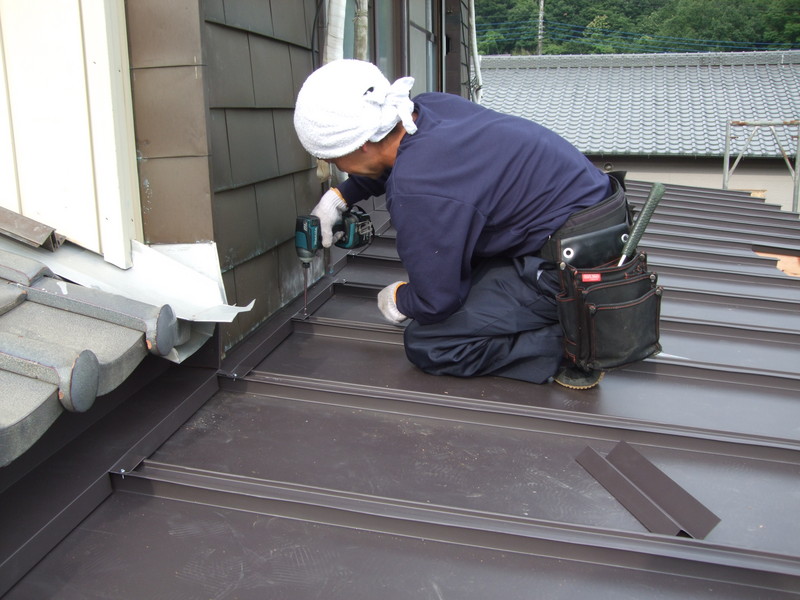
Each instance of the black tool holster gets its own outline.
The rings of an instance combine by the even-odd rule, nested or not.
[[[564,356],[584,370],[607,370],[624,366],[648,357],[660,351],[659,326],[662,288],[657,285],[657,275],[648,270],[646,255],[638,252],[621,266],[617,266],[632,223],[632,212],[625,197],[624,173],[611,173],[613,192],[610,197],[597,205],[576,213],[551,238],[539,254],[560,266],[561,290],[556,299],[563,333]]]
[[[624,366],[642,360],[661,351],[659,325],[662,288],[657,285],[657,274],[648,270],[645,253],[640,253],[619,267],[616,260],[599,267],[579,269],[561,262],[561,292],[557,297],[559,319],[562,326],[564,355],[584,370],[607,370]]]

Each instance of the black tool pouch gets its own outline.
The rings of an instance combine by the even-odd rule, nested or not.
[[[645,253],[640,253],[619,267],[615,261],[595,268],[577,268],[561,262],[561,292],[557,297],[559,317],[562,326],[565,356],[582,369],[607,370],[624,366],[642,360],[659,352],[659,325],[662,288],[657,285],[657,275],[648,270]]]

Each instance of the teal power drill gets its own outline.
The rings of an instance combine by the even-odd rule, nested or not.
[[[320,228],[320,222],[317,216],[310,215],[302,215],[297,217],[295,231],[295,245],[297,254],[303,266],[304,282],[304,307],[303,314],[307,317],[308,269],[318,250],[323,249]],[[334,224],[333,229],[334,236],[341,231],[342,235],[335,245],[344,249],[351,249],[361,247],[370,243],[374,235],[374,229],[368,214],[359,208],[354,208],[342,214],[341,219]]]

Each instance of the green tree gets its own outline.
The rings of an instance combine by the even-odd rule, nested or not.
[[[514,7],[508,12],[511,21],[522,24],[512,49],[510,53],[517,54],[535,54],[537,49],[538,41],[538,0],[518,0]]]
[[[800,47],[800,0],[545,0],[545,32],[542,50],[548,54],[649,52],[732,51]],[[535,53],[537,46],[538,0],[476,0],[479,46],[481,53]]]
[[[784,45],[790,45],[795,48],[800,47],[800,0],[773,0],[765,13],[764,18],[766,27],[765,40]]]
[[[634,3],[627,0],[545,0],[545,32],[542,50],[547,54],[553,54],[631,51],[636,42],[628,36],[612,36],[609,31],[615,30],[625,32],[638,31],[637,21],[649,16],[670,0],[638,0]],[[498,49],[498,53],[532,53],[536,51],[538,39],[538,0],[517,0],[510,2],[503,0],[476,0],[476,11],[479,28],[479,38],[487,42],[480,45],[481,50],[491,47]],[[583,32],[596,18],[603,18],[602,28],[595,22],[595,30],[590,38]]]
[[[698,50],[719,51],[729,48],[727,44],[712,46],[708,43],[715,40],[735,41],[753,39],[754,33],[753,28],[758,27],[762,20],[753,18],[752,5],[757,4],[759,0],[740,0],[736,10],[732,10],[723,2],[710,2],[706,0],[674,0],[660,11],[661,23],[658,32],[659,37],[675,38],[674,42],[676,51]],[[685,42],[676,38],[685,38]]]
[[[608,17],[604,15],[598,15],[588,23],[583,33],[583,35],[587,42],[588,49],[588,53],[595,54],[608,54],[618,52],[612,43],[613,41],[607,34],[610,29],[610,25]]]
[[[489,30],[484,34],[482,35],[478,43],[479,54],[486,55],[506,54],[509,52],[506,49],[508,45],[503,36],[495,30]]]
[[[530,15],[522,16],[519,6],[521,0],[476,0],[476,23],[478,32],[479,52],[497,54],[510,54],[514,49],[520,36],[524,36],[529,28],[526,22],[530,19]]]

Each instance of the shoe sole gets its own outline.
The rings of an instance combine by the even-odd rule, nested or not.
[[[554,382],[564,387],[571,389],[580,390],[584,390],[593,388],[597,386],[601,382],[605,375],[605,372],[601,372],[601,373],[597,380],[588,385],[579,385],[569,384],[565,382],[560,381],[556,378]]]

